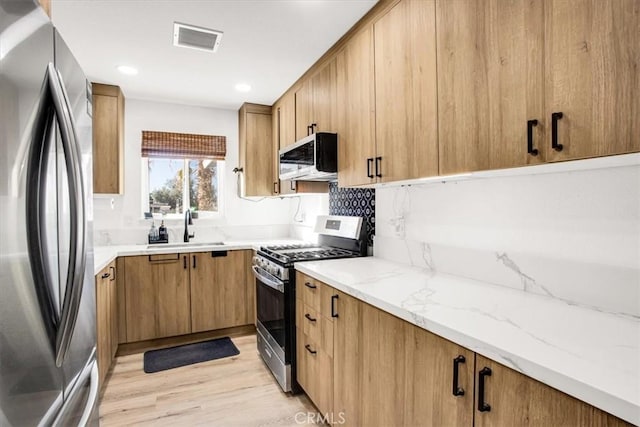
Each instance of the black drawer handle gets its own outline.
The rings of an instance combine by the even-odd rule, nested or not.
[[[183,268],[186,269],[187,269],[187,257],[185,256],[183,256]]]
[[[317,287],[317,286],[309,282],[305,282],[305,286],[311,289],[316,289]]]
[[[311,347],[308,343],[307,345],[305,345],[306,350],[310,353],[314,355],[318,352],[316,351],[311,349]]]
[[[109,277],[110,275],[110,273],[105,273],[103,274],[102,274],[101,278],[104,279]]]
[[[274,182],[274,187],[273,192],[274,194],[278,194],[279,193],[278,188],[278,182]]]
[[[316,318],[312,318],[309,313],[306,313],[305,316],[308,320],[312,322],[316,322],[317,319]]]
[[[340,297],[336,294],[331,297],[331,317],[336,318],[340,317],[339,316],[337,312],[335,304],[339,298]]]
[[[453,375],[452,394],[455,396],[464,396],[465,393],[463,388],[458,385],[459,377],[459,364],[463,364],[467,361],[463,355],[459,355],[453,359]]]
[[[558,121],[563,118],[563,112],[554,112],[551,117],[552,119],[552,148],[557,151],[563,151],[563,145],[558,143]]]
[[[374,176],[372,172],[371,173],[371,169],[373,165],[373,158],[367,158],[367,177],[369,178],[373,178]]]
[[[114,281],[116,279],[115,275],[116,271],[115,267],[111,266],[109,267],[111,272],[111,277],[110,281]]]
[[[484,366],[480,371],[478,375],[479,382],[478,393],[478,411],[483,412],[488,412],[491,410],[491,406],[485,402],[485,377],[491,376],[492,372],[490,368]]]
[[[528,120],[527,123],[527,152],[533,156],[537,156],[539,152],[538,153],[538,149],[534,148],[533,145],[533,128],[538,125],[538,120],[533,119],[535,120]]]
[[[376,177],[382,177],[381,169],[381,165],[382,157],[376,157],[375,160],[375,173]]]

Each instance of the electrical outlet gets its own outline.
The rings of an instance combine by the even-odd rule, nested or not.
[[[404,238],[405,234],[405,220],[403,216],[399,216],[397,217],[393,217],[389,219],[389,222],[392,228],[392,230],[396,237]]]

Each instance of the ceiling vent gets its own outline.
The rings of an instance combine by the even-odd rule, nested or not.
[[[220,44],[222,38],[223,32],[181,23],[174,22],[174,29],[173,42],[174,46],[202,50],[210,52],[216,52]]]

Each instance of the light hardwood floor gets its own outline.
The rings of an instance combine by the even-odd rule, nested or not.
[[[118,357],[106,387],[100,406],[100,421],[102,426],[145,425],[161,426],[165,425],[214,426],[292,426],[309,424],[306,414],[317,411],[304,394],[293,396],[283,393],[257,354],[255,335],[231,338],[240,351],[240,355],[150,374],[143,372],[143,353]]]

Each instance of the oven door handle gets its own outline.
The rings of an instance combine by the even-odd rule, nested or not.
[[[256,279],[268,286],[284,294],[284,283],[267,277],[263,275],[260,271],[259,267],[254,265],[252,268],[253,273]]]

